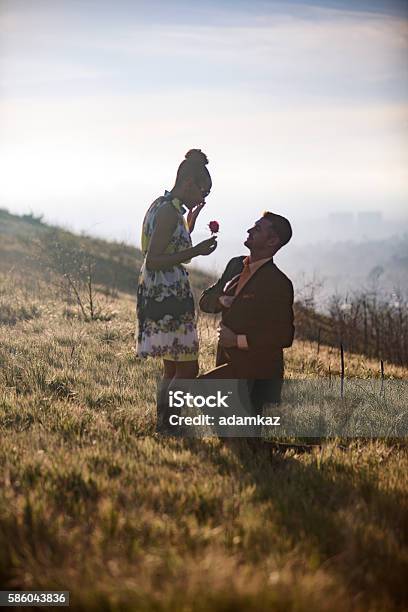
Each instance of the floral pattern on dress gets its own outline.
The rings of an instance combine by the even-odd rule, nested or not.
[[[171,200],[168,194],[155,200],[146,213],[142,230],[142,251],[144,259],[139,275],[138,288],[138,313],[139,327],[137,341],[137,355],[143,357],[159,357],[175,361],[189,361],[198,359],[198,339],[194,307],[194,302],[187,270],[180,264],[165,270],[147,270],[145,263],[145,259],[155,225],[155,218],[161,207],[171,202],[178,212],[178,221],[165,253],[171,254],[190,248],[192,244],[186,220],[183,215],[184,208],[178,199]],[[158,320],[149,317],[149,306],[162,304],[165,309],[167,298],[176,299],[178,304],[177,315],[171,312],[166,313]]]
[[[183,269],[179,271],[176,266],[167,271],[158,270],[158,271],[146,269],[144,261],[139,276],[139,287],[142,285],[144,297],[160,301],[168,297],[174,296],[183,299],[190,297],[191,293],[191,289],[187,271]]]
[[[149,352],[141,352],[139,356],[144,357],[160,357],[164,359],[168,359],[170,355],[174,361],[181,360],[179,361],[195,360],[198,353],[199,346],[197,341],[194,342],[191,347],[186,347],[185,344],[180,343],[176,337],[172,344],[162,345],[151,345]],[[186,355],[190,355],[190,359],[185,359]]]

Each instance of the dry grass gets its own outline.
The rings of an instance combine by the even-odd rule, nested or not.
[[[254,453],[244,440],[163,439],[154,434],[155,387],[160,365],[153,360],[139,361],[134,357],[134,300],[120,293],[111,306],[118,312],[115,320],[87,322],[66,316],[66,304],[45,287],[12,286],[14,297],[10,298],[10,280],[3,280],[1,297],[3,306],[13,309],[22,298],[27,309],[38,307],[36,318],[17,317],[15,323],[0,325],[0,481],[0,580],[2,588],[35,589],[62,589],[71,591],[71,608],[78,610],[225,610],[398,610],[408,605],[407,501],[408,465],[406,446],[394,447],[383,441],[355,442],[344,452],[331,442],[309,453],[273,452],[265,446]],[[298,342],[287,354],[288,377],[324,375],[339,366],[336,351]],[[202,319],[202,370],[213,366],[215,345],[212,319]],[[361,377],[378,371],[378,365],[356,356],[345,356],[349,374]],[[386,365],[386,374],[406,378],[407,371]]]

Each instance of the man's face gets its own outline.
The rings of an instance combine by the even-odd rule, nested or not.
[[[261,218],[255,222],[255,224],[248,230],[248,236],[244,243],[250,250],[258,250],[270,247],[277,247],[279,243],[279,239],[272,227],[270,222],[265,218]]]

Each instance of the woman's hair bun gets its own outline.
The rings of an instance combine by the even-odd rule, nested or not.
[[[203,165],[207,165],[208,163],[208,159],[206,155],[199,149],[191,149],[186,153],[185,158],[194,163],[198,163]]]

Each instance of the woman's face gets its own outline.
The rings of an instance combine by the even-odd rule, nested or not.
[[[186,205],[191,207],[196,206],[204,202],[206,197],[209,195],[211,188],[211,181],[207,179],[201,179],[200,181],[196,181],[192,178],[186,180],[183,201]]]

